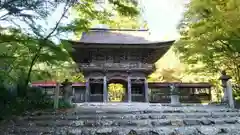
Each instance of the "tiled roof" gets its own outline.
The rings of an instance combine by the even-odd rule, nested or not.
[[[151,37],[150,32],[146,30],[126,30],[100,29],[93,29],[88,32],[84,32],[80,41],[80,42],[87,43],[95,43],[118,44],[141,44],[156,43],[161,41],[152,40]]]

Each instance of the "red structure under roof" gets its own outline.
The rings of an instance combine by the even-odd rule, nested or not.
[[[31,83],[32,85],[32,86],[47,87],[55,87],[57,82],[55,81],[38,81],[40,82],[35,82]],[[78,83],[76,82],[71,85],[73,86],[80,86],[85,87],[85,83],[82,82]]]
[[[165,87],[169,87],[170,84],[176,84],[179,86],[177,87],[184,88],[210,88],[212,85],[209,83],[187,83],[171,82],[152,82],[148,83],[149,85],[149,87],[158,87],[156,88]],[[32,86],[47,87],[55,87],[56,85],[56,81],[41,81],[37,82],[33,82],[32,85]],[[83,82],[75,82],[71,85],[74,87],[85,87],[85,83]]]

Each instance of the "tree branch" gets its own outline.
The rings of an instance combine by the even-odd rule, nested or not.
[[[56,30],[60,24],[65,15],[69,9],[70,8],[71,0],[67,0],[67,1],[64,7],[64,10],[60,18],[57,22],[55,26],[51,32],[44,38],[45,40],[49,38],[50,36],[51,38],[51,36]]]
[[[57,22],[55,26],[51,32],[44,38],[39,43],[39,47],[36,53],[33,58],[31,63],[30,66],[27,76],[26,82],[25,83],[25,87],[27,87],[29,81],[30,81],[32,69],[35,63],[36,62],[40,55],[40,53],[43,47],[43,43],[44,45],[45,43],[51,36],[56,30],[60,24],[60,23],[67,12],[69,10],[70,6],[69,4],[71,3],[71,0],[67,0],[67,1],[64,7],[64,10],[60,18]]]
[[[5,14],[0,17],[0,19],[1,21],[6,20],[7,16],[10,15],[9,12]]]

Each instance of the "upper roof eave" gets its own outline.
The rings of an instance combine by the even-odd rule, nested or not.
[[[160,46],[158,47],[167,46],[171,46],[175,41],[176,40],[164,41],[157,41],[145,43],[104,43],[88,42],[75,41],[69,40],[63,40],[61,41],[66,41],[72,44],[72,46],[76,47],[91,46],[95,46],[99,47],[102,46],[100,47],[107,46],[136,46],[134,47],[139,46],[143,46],[147,47],[152,46],[156,47]]]

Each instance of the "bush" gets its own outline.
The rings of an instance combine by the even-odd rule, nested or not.
[[[233,84],[232,86],[233,90],[233,94],[236,99],[240,99],[240,85]]]
[[[54,103],[53,99],[46,95],[46,94],[42,88],[34,87],[30,87],[24,88],[22,84],[22,83],[17,84],[16,86],[4,85],[0,82],[0,121],[14,115],[20,115],[25,112],[28,111],[40,110],[49,109],[53,109]],[[64,108],[62,109],[71,108],[74,107],[68,103],[64,102],[61,98],[59,101],[59,109]]]
[[[25,90],[19,89],[22,87],[10,88],[6,88],[4,85],[0,84],[0,120],[1,120],[13,115],[21,115],[23,112],[28,111],[43,109],[48,109],[53,107],[53,103],[52,99],[48,98],[47,97],[43,92],[43,91],[41,88],[29,87]],[[27,92],[26,93],[25,96],[23,95],[23,91]],[[18,91],[21,91],[21,94],[19,95]]]
[[[234,84],[232,86],[233,90],[233,94],[235,101],[235,106],[236,108],[240,108],[240,85]]]
[[[70,104],[71,103],[66,102],[62,99],[60,99],[59,102],[59,109],[61,109],[72,108],[74,106]]]

